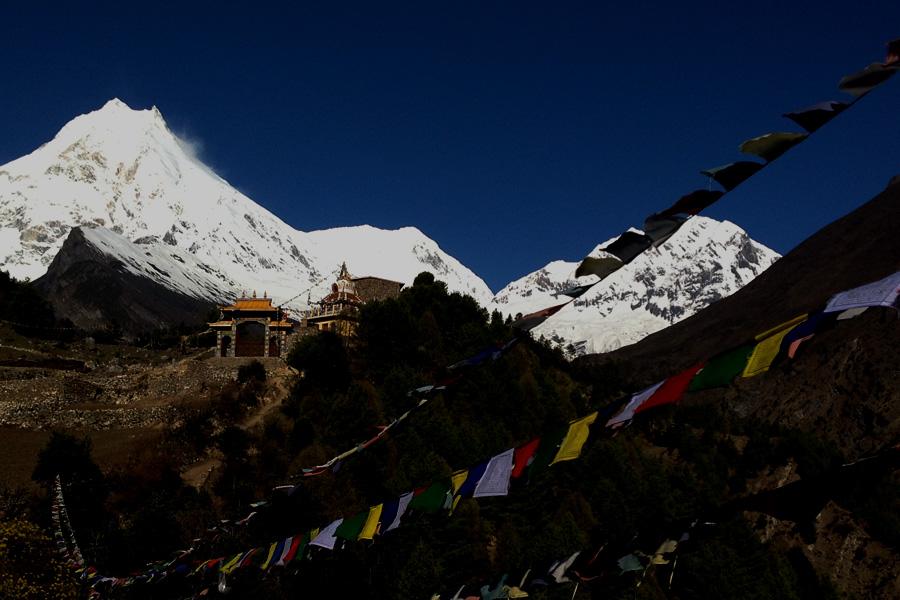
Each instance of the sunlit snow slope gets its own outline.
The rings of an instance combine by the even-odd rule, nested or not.
[[[777,260],[780,256],[770,249],[752,240],[743,229],[730,222],[701,217],[692,218],[673,236],[658,248],[649,250],[611,275],[531,332],[537,337],[543,336],[575,355],[609,351],[638,341],[649,334],[688,317],[717,300],[730,295],[748,283]],[[494,297],[494,306],[506,314],[528,313],[565,302],[569,298],[559,294],[562,290],[595,281],[595,276],[574,279],[576,262],[554,261],[543,268],[509,284]],[[607,242],[597,246],[592,254],[596,254]]]
[[[123,263],[153,278],[154,267],[137,263],[170,261],[203,282],[157,277],[162,284],[203,299],[224,300],[218,293],[255,289],[283,300],[313,285],[312,298],[325,293],[342,261],[346,261],[353,275],[374,275],[409,283],[419,272],[428,270],[447,283],[451,290],[468,293],[486,305],[492,294],[484,282],[417,229],[382,230],[367,226],[326,230],[309,233],[296,230],[228,184],[193,156],[189,147],[171,133],[158,109],[133,110],[118,100],[112,100],[98,110],[71,120],[53,139],[28,155],[0,167],[0,266],[18,278],[37,278],[44,273],[73,226],[103,228],[85,238],[112,253],[122,253]]]

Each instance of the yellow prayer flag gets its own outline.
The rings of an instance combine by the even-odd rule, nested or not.
[[[233,557],[226,563],[220,567],[220,571],[227,574],[231,572],[236,566],[240,560],[244,553],[239,553]]]
[[[199,574],[203,569],[207,567],[208,563],[208,561],[203,561],[193,572],[193,574]]]
[[[468,476],[468,469],[464,469],[459,471],[454,472],[451,476],[451,487],[453,495],[455,495],[466,480]]]
[[[806,320],[809,315],[803,314],[757,335],[755,339],[759,342],[753,350],[741,376],[746,378],[755,376],[768,370],[778,353],[783,339],[792,329]]]
[[[777,333],[792,329],[801,323],[807,320],[809,314],[802,314],[756,335],[754,339],[757,341],[761,341],[772,336]]]
[[[383,506],[382,504],[380,504],[371,507],[366,521],[358,538],[360,540],[365,539],[372,540],[377,530]]]
[[[655,565],[660,565],[669,564],[670,561],[663,555],[673,553],[677,549],[678,543],[676,540],[667,539],[659,546],[651,560],[651,563]]]
[[[580,454],[581,450],[589,435],[589,427],[596,420],[598,413],[595,412],[587,416],[571,422],[567,433],[561,444],[559,450],[550,465],[564,461],[577,459]]]
[[[266,558],[260,566],[260,569],[264,570],[268,569],[273,559],[274,553],[278,544],[279,543],[275,542],[271,544]]]

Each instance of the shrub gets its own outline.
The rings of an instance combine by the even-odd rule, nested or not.
[[[254,360],[247,364],[238,367],[237,378],[238,383],[246,383],[251,380],[255,380],[259,382],[264,382],[266,379],[266,370],[263,364],[259,360]]]
[[[71,573],[59,560],[55,555],[52,542],[43,530],[31,523],[20,519],[11,521],[0,521],[0,598],[14,598],[22,600],[53,598],[59,600],[76,599],[79,595],[78,587]]]

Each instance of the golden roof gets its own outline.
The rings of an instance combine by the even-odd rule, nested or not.
[[[289,320],[272,320],[268,322],[270,328],[291,328],[296,324]],[[222,321],[211,322],[207,324],[211,328],[230,328],[236,321],[228,320],[224,320]]]
[[[224,307],[223,310],[276,310],[276,307],[272,306],[272,298],[238,298],[233,305]]]

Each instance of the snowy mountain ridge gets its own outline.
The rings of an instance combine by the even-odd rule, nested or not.
[[[106,256],[105,263],[134,276],[151,280],[181,295],[209,302],[224,301],[246,291],[266,292],[279,303],[296,296],[289,306],[300,309],[326,294],[344,260],[354,276],[378,276],[409,284],[420,271],[430,271],[453,291],[469,294],[486,308],[515,316],[566,302],[560,291],[597,280],[594,276],[574,279],[575,262],[556,261],[509,284],[495,295],[479,277],[413,226],[388,231],[365,225],[306,232],[295,229],[230,185],[195,157],[190,146],[172,133],[158,109],[134,110],[116,99],[67,123],[53,139],[31,153],[0,167],[0,267],[19,279],[42,276],[74,228],[80,228],[81,257]],[[634,342],[739,289],[772,263],[779,255],[750,239],[743,230],[731,223],[696,217],[659,248],[644,253],[534,330],[574,354],[604,351]],[[597,256],[613,239],[597,245],[590,255]]]
[[[408,283],[421,271],[430,270],[454,291],[465,292],[486,305],[493,294],[483,281],[415,227],[387,230],[364,226],[305,232],[296,230],[228,184],[197,159],[169,129],[158,109],[134,110],[115,98],[98,110],[72,119],[53,139],[30,154],[0,167],[0,266],[18,278],[36,278],[43,274],[73,227],[84,226],[88,240],[114,253],[123,252],[129,268],[153,274],[153,267],[134,265],[144,258],[193,271],[205,283],[181,289],[192,295],[209,300],[223,300],[219,293],[237,294],[242,290],[259,289],[284,300],[311,286],[313,298],[325,294],[340,264],[346,260],[353,275],[373,275]],[[163,284],[172,285],[165,277],[158,277]]]
[[[647,335],[690,316],[710,304],[737,291],[780,258],[777,253],[751,239],[744,230],[730,222],[695,216],[661,246],[648,250],[595,286],[532,331],[533,336],[542,336],[565,349],[570,356],[609,351],[638,341]],[[574,278],[577,262],[554,261],[544,267],[509,284],[494,296],[494,307],[506,314],[528,313],[568,301],[568,297],[560,294],[563,290],[597,281],[595,276]],[[597,246],[590,255],[597,256],[612,239]]]

